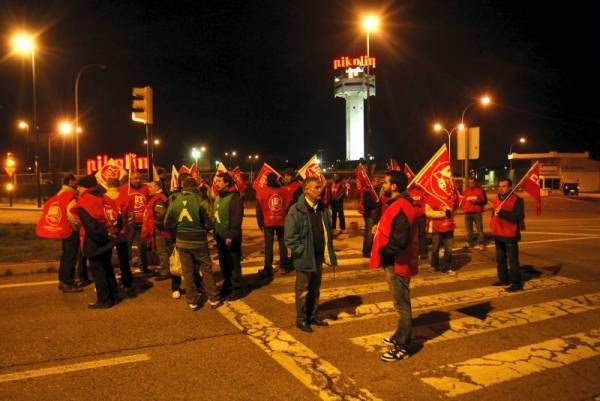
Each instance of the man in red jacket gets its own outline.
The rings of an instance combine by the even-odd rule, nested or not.
[[[410,278],[418,273],[418,237],[416,233],[415,219],[416,213],[410,197],[406,191],[408,180],[405,174],[399,171],[391,171],[386,174],[382,190],[389,199],[388,204],[377,226],[370,261],[370,269],[381,267],[385,270],[387,281],[394,300],[394,306],[398,315],[398,326],[393,336],[382,339],[385,344],[390,345],[390,349],[381,356],[381,360],[388,362],[409,358],[409,347],[411,339],[412,315],[410,296]]]
[[[511,194],[512,181],[507,178],[499,180],[499,190],[498,197],[494,200],[491,227],[495,242],[498,279],[493,285],[498,286],[511,285],[505,289],[510,292],[520,291],[522,288],[522,280],[520,271],[518,243],[521,238],[520,232],[524,227],[524,204],[523,199],[513,193]],[[508,267],[510,267],[510,274]]]
[[[132,253],[132,246],[135,241],[137,243],[141,264],[141,270],[145,273],[150,273],[148,266],[148,252],[146,243],[141,239],[141,230],[143,222],[143,217],[146,210],[149,195],[147,188],[143,183],[139,172],[133,172],[130,177],[129,196],[127,209],[128,227],[128,244],[129,256],[131,259]]]
[[[461,206],[465,214],[465,225],[467,232],[467,243],[466,247],[473,247],[475,243],[473,228],[474,223],[476,227],[478,236],[477,241],[477,248],[483,250],[484,248],[484,237],[483,230],[482,213],[487,202],[486,192],[482,188],[478,186],[474,178],[470,177],[468,181],[468,186],[464,192]]]
[[[286,214],[293,197],[293,193],[281,187],[277,181],[277,176],[273,173],[267,174],[267,186],[256,193],[257,202],[256,207],[258,227],[264,232],[265,246],[265,260],[264,269],[258,273],[263,278],[272,278],[273,274],[273,252],[274,236],[277,235],[280,261],[280,268],[285,271],[291,270],[290,262],[287,256],[287,250],[284,240],[284,227]]]

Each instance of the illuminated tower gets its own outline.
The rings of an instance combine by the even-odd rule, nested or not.
[[[357,160],[367,156],[365,150],[365,131],[364,100],[369,96],[375,96],[375,78],[371,70],[375,68],[375,58],[364,56],[357,58],[342,57],[333,61],[333,65],[335,73],[334,84],[334,96],[344,98],[346,102],[346,160]],[[372,73],[368,76],[365,71],[368,64]]]

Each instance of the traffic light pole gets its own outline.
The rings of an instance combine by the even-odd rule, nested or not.
[[[148,182],[153,181],[153,146],[152,129],[152,125],[148,124],[145,125],[146,131],[147,150],[148,168]]]

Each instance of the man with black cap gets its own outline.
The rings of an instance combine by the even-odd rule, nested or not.
[[[111,255],[117,233],[118,215],[111,200],[103,195],[97,185],[95,175],[88,175],[80,179],[78,183],[78,190],[80,197],[76,204],[70,211],[78,217],[81,224],[80,236],[83,255],[88,258],[95,282],[97,298],[97,302],[88,304],[90,309],[104,309],[109,308],[119,301],[117,284],[111,262]]]

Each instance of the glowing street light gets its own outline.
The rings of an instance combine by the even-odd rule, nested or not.
[[[36,45],[34,36],[25,32],[17,32],[12,36],[11,43],[14,53],[31,57],[32,79],[32,122],[35,133],[34,152],[34,160],[36,179],[37,205],[39,209],[42,206],[41,197],[41,176],[39,166],[39,128],[37,122],[36,77],[36,68],[35,57]]]
[[[58,130],[61,134],[66,135],[70,134],[74,132],[74,127],[72,123],[68,121],[60,121],[58,125]]]
[[[198,149],[194,147],[193,149],[192,147],[191,155],[194,160],[196,165],[198,164],[198,160],[201,156],[201,151]]]
[[[153,144],[156,146],[160,145],[160,139],[156,138],[154,139],[153,140]],[[143,144],[145,145],[149,144],[148,143],[147,139],[144,139]]]
[[[525,137],[520,137],[517,141],[513,141],[510,146],[509,149],[509,153],[508,157],[510,165],[510,168],[512,171],[513,167],[512,163],[513,157],[512,152],[512,148],[514,144],[518,143],[523,145],[524,144],[528,141],[527,140]]]
[[[29,124],[25,121],[22,120],[18,122],[18,125],[17,125],[20,130],[25,130],[29,131]]]
[[[379,25],[379,18],[374,15],[365,15],[362,20],[362,27],[366,34],[366,49],[367,55],[366,78],[367,95],[366,102],[366,130],[365,151],[366,155],[372,154],[371,143],[371,138],[370,97],[370,61],[369,63],[370,55],[370,33],[378,31]]]
[[[449,132],[440,122],[436,122],[435,124],[434,122],[433,128],[435,132],[443,132],[447,134],[448,136],[448,146],[449,158],[450,162],[452,160],[451,155],[452,154],[451,149],[451,137],[453,133],[457,130],[462,132],[465,128],[464,124],[461,123],[459,124],[451,130]]]

